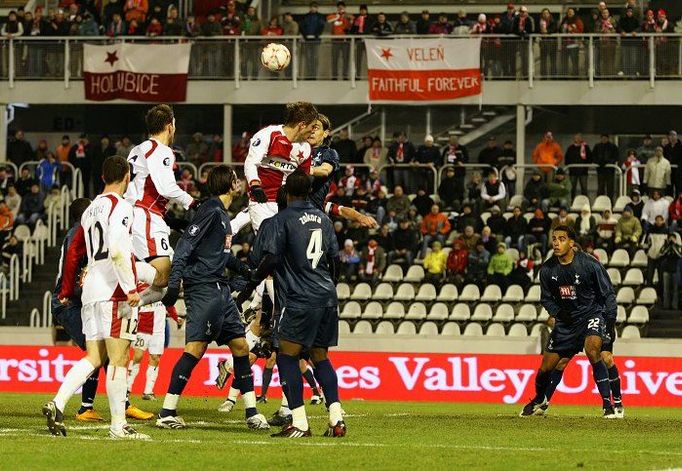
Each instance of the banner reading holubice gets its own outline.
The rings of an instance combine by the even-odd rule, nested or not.
[[[368,62],[369,101],[400,102],[448,101],[481,93],[480,52],[480,38],[430,38],[426,39],[415,38],[411,39],[381,40],[365,40]]]
[[[181,102],[186,100],[187,81],[191,44],[133,44],[120,43],[104,46],[84,44],[84,79],[86,100],[105,101],[119,99],[148,102]]]

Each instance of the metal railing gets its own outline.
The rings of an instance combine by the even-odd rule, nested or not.
[[[44,293],[43,300],[42,309],[43,307],[42,314],[42,327],[50,327],[52,324],[52,304],[51,302],[52,294],[49,290]]]
[[[0,163],[0,166],[9,166],[13,167],[16,172],[15,175],[17,179],[24,168],[32,169],[34,174],[35,174],[38,167],[41,161],[26,161],[21,164],[18,168],[14,164],[10,162],[6,162]],[[69,162],[61,162],[60,165],[68,168],[71,176],[71,187],[72,189],[77,186],[78,182],[77,183],[76,168]],[[62,186],[67,183],[59,181]],[[82,180],[81,185],[82,187]]]
[[[8,281],[7,277],[4,272],[0,272],[0,306],[2,319],[6,319],[7,297],[9,293]]]
[[[20,266],[19,259],[18,255],[14,254],[10,257],[9,284],[10,284],[9,291],[9,295],[10,301],[18,300],[19,290]]]
[[[297,88],[300,80],[339,80],[348,82],[351,88],[355,88],[357,80],[367,80],[367,66],[364,38],[351,36],[321,36],[319,40],[308,41],[298,36],[222,36],[189,38],[181,37],[56,37],[23,37],[0,40],[0,80],[6,80],[11,89],[18,80],[61,80],[68,89],[71,81],[83,80],[83,44],[144,43],[192,43],[188,77],[192,80],[233,80],[237,89],[244,81],[261,80],[290,80],[292,88]],[[656,79],[682,78],[682,35],[641,33],[635,36],[584,34],[531,35],[526,38],[510,35],[483,35],[481,46],[481,69],[485,80],[525,80],[531,88],[537,80],[584,80],[593,88],[595,80],[627,79],[648,80],[653,88]],[[281,73],[271,73],[260,66],[260,49],[266,44],[275,40],[286,45],[292,53],[291,65]],[[391,36],[383,39],[408,38],[412,36]]]
[[[624,195],[628,195],[627,188],[628,175],[635,169],[642,170],[639,176],[640,182],[640,186],[644,186],[644,169],[646,168],[646,164],[639,164],[637,165],[630,166],[621,170],[622,175],[620,185],[620,196]],[[676,164],[671,164],[671,169],[677,169],[679,166]],[[672,181],[673,186],[676,182]],[[677,191],[681,191],[678,188]]]

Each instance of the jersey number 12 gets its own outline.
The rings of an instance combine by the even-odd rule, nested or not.
[[[96,221],[94,226],[88,230],[88,240],[89,238],[91,252],[95,261],[106,259],[108,256],[108,250],[104,250],[104,233],[103,228],[100,222]],[[95,253],[95,247],[93,241],[93,229],[95,229],[98,234],[98,247]]]
[[[310,260],[312,268],[316,269],[323,254],[322,231],[321,229],[315,229],[311,231],[311,235],[306,251],[306,257]]]

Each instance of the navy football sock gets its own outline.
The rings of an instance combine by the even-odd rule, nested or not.
[[[621,393],[621,387],[619,373],[617,366],[615,364],[610,368],[608,369],[609,381],[612,396],[615,404],[619,404],[622,402]]]
[[[557,387],[561,381],[564,371],[565,370],[560,370],[554,369],[550,374],[549,381],[545,393],[545,397],[548,403],[550,401]]]
[[[608,370],[603,361],[599,360],[598,362],[592,363],[593,377],[603,402],[603,407],[607,408],[611,407],[611,393]]]
[[[292,410],[304,405],[303,398],[303,379],[300,371],[299,358],[280,353],[277,356],[277,364],[280,376],[280,383],[288,401],[288,407]]]
[[[272,377],[273,373],[273,368],[268,368],[266,367],[263,372],[262,385],[261,396],[265,397],[267,393]]]
[[[195,366],[198,364],[199,360],[188,352],[184,352],[173,368],[171,376],[171,381],[167,393],[179,396],[181,395],[188,381]],[[160,413],[161,417],[176,415],[176,411],[174,410],[163,408]]]
[[[545,394],[550,378],[550,372],[544,372],[539,369],[536,375],[535,382],[535,387],[536,395],[532,402],[538,403],[538,404],[544,401]]]
[[[302,374],[306,381],[312,389],[313,390],[313,394],[318,395],[319,395],[318,385],[316,381],[313,373],[310,369],[306,369],[306,371]]]
[[[82,387],[82,404],[78,412],[80,415],[86,411],[93,408],[96,392],[98,385],[99,376],[100,368],[96,368],[88,378]]]
[[[317,363],[314,369],[314,373],[321,387],[325,397],[325,402],[327,405],[339,402],[338,387],[338,379],[335,371],[329,359]]]
[[[249,355],[239,356],[233,356],[233,365],[234,377],[232,386],[240,390],[244,397],[248,393],[253,393],[254,389],[253,380],[253,375],[249,361]],[[257,414],[258,413],[256,407],[251,407],[247,405],[245,412],[246,417],[248,418]],[[252,398],[255,406],[255,396]]]

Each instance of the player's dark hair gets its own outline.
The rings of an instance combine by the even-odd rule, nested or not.
[[[173,122],[174,116],[173,108],[166,104],[160,104],[151,108],[147,113],[145,117],[145,121],[147,129],[149,135],[155,135],[164,131],[165,127]]]
[[[310,192],[311,184],[309,176],[301,169],[299,168],[287,177],[285,188],[288,195],[300,198],[306,198]]]
[[[318,116],[318,120],[322,123],[322,127],[324,131],[330,131],[331,129],[331,122],[329,118],[325,115],[320,113]],[[330,145],[332,138],[330,133],[324,140],[322,144],[326,146]]]
[[[82,215],[91,203],[91,200],[87,198],[77,198],[71,203],[70,208],[70,215],[73,221],[80,221]]]
[[[106,158],[102,165],[102,177],[106,185],[107,184],[111,184],[123,181],[130,168],[129,164],[125,158],[121,156],[115,155]]]
[[[291,126],[301,123],[310,124],[316,119],[318,119],[318,111],[312,103],[306,102],[296,102],[286,104],[285,124]]]
[[[566,225],[560,225],[554,228],[554,232],[555,232],[559,231],[566,232],[569,239],[575,241],[576,236],[575,231],[574,229]]]
[[[288,204],[287,197],[287,191],[285,186],[281,186],[277,193],[276,198],[276,202],[278,207],[278,211],[281,211],[287,208]]]
[[[207,177],[207,182],[206,182],[209,192],[213,196],[217,196],[229,193],[232,189],[237,177],[233,169],[225,165],[220,165],[211,169]]]

